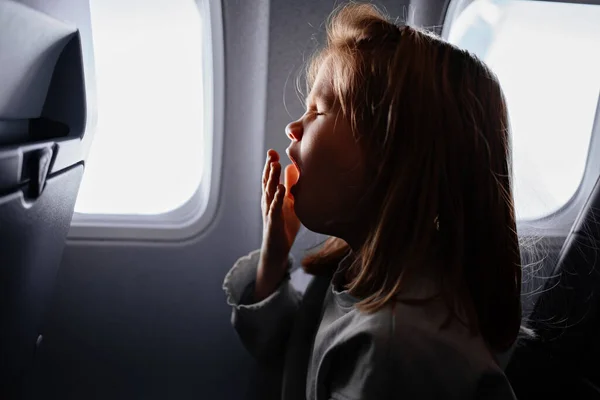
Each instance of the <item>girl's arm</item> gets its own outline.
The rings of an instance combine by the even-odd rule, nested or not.
[[[257,360],[264,362],[281,361],[285,353],[285,346],[288,340],[296,313],[303,296],[293,288],[287,275],[274,293],[259,302],[254,302],[254,286],[260,254],[260,250],[256,250],[248,255],[238,259],[224,279],[223,288],[227,296],[227,302],[232,308],[232,323],[245,347]],[[293,262],[290,257],[288,266]]]

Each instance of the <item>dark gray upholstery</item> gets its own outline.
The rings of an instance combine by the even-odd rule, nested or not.
[[[600,328],[599,310],[600,300],[600,180],[599,177],[588,201],[581,211],[564,245],[554,272],[547,281],[530,317],[530,326],[536,331],[537,339],[525,341],[517,348],[507,370],[507,374],[511,380],[519,399],[533,399],[548,395],[557,398],[600,398],[600,370],[597,365],[600,354],[599,342]]]
[[[43,317],[63,251],[83,170],[83,164],[79,145],[85,125],[85,107],[80,39],[75,28],[16,2],[2,1],[0,7],[0,135],[0,398],[22,398],[22,393],[36,350],[44,342],[40,332]]]

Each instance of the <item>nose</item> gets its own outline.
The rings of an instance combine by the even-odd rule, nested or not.
[[[292,122],[287,125],[285,130],[286,134],[290,140],[295,141],[300,141],[302,137],[303,132],[303,128],[301,120],[297,120],[297,121]]]

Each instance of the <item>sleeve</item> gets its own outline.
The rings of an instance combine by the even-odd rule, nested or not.
[[[252,298],[260,253],[257,249],[248,255],[238,259],[232,268],[225,277],[223,284],[223,289],[226,293],[228,305],[232,306],[232,324],[246,349],[259,361],[266,362],[283,359],[285,352],[285,347],[291,331],[294,319],[302,298],[301,294],[292,287],[288,273],[274,293],[260,302],[254,303]],[[291,266],[293,261],[290,256],[287,266]]]

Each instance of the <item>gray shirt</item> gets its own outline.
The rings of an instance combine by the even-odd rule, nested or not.
[[[303,399],[316,400],[425,399],[515,399],[511,386],[481,337],[471,335],[463,325],[454,321],[448,327],[440,328],[447,314],[441,300],[419,305],[396,302],[372,314],[363,314],[354,306],[358,300],[336,285],[337,275],[314,278],[303,296],[293,288],[287,277],[272,295],[258,303],[252,303],[252,294],[260,251],[255,251],[237,261],[225,278],[223,287],[227,295],[228,304],[233,307],[232,322],[244,345],[258,360],[281,369],[281,398],[285,400]],[[428,279],[423,279],[410,294],[411,299],[431,290]]]

